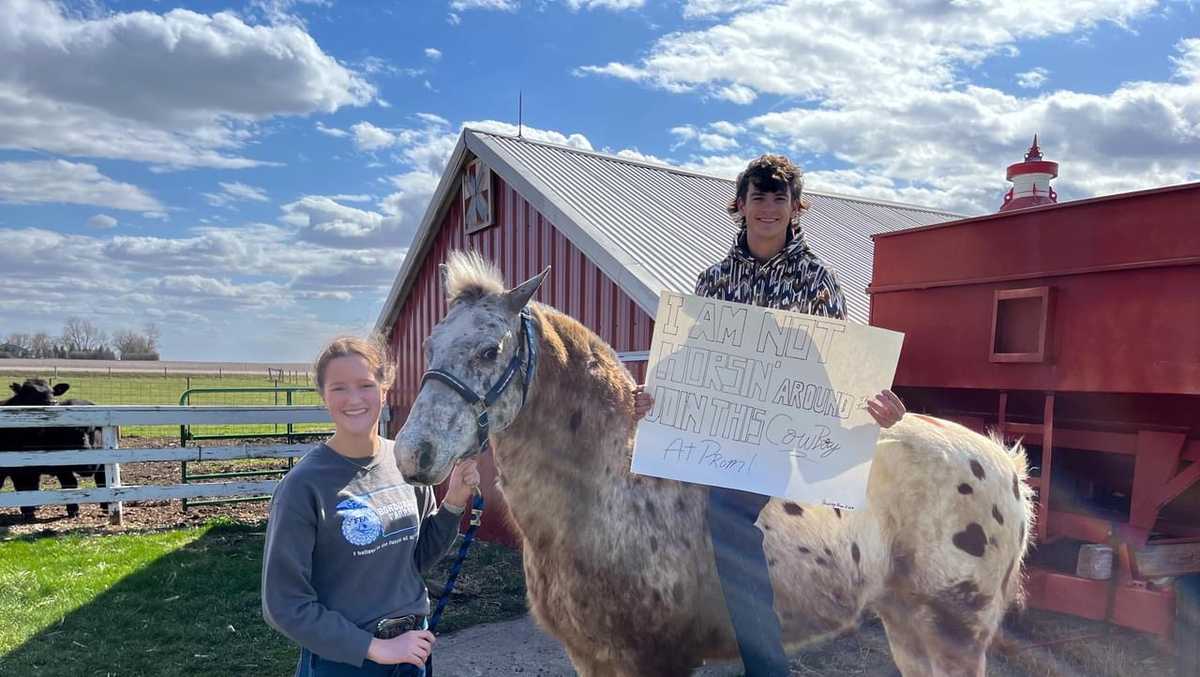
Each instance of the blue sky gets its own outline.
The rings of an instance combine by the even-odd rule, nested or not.
[[[765,151],[784,151],[805,166],[808,187],[981,214],[996,210],[1007,187],[1003,173],[1038,131],[1046,157],[1060,162],[1060,201],[1200,180],[1200,6],[1176,1],[827,3],[819,1],[466,0],[407,2],[258,0],[250,2],[48,2],[9,0],[0,4],[0,243],[8,291],[0,299],[0,338],[12,332],[59,332],[66,316],[87,316],[109,332],[156,322],[167,359],[305,361],[332,335],[371,328],[459,131],[465,124],[505,132],[515,123],[518,91],[524,94],[526,135],[731,177],[750,158]]]

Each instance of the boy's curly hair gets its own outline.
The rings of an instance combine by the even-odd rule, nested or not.
[[[751,161],[745,169],[737,176],[735,197],[727,205],[727,212],[738,222],[741,227],[745,227],[745,222],[738,207],[738,201],[745,199],[751,184],[763,191],[779,192],[788,191],[794,201],[800,201],[801,211],[809,206],[802,198],[803,190],[803,171],[785,156],[776,154],[764,154]]]

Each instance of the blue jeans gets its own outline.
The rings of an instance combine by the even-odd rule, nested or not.
[[[314,654],[307,649],[302,649],[295,677],[425,677],[425,671],[424,666],[419,668],[410,664],[390,665],[382,665],[366,659],[362,666],[358,667],[345,663],[328,660]]]
[[[763,535],[754,522],[771,497],[753,493],[710,486],[708,506],[708,523],[717,572],[744,665],[746,677],[787,677],[789,673],[788,659],[784,650],[780,623],[774,609],[774,596],[765,554],[762,547]]]

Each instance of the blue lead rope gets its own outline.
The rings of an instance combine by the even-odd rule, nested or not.
[[[461,569],[481,522],[484,505],[483,493],[475,493],[472,500],[470,522],[455,560],[451,566],[448,578],[442,593],[439,598],[435,610],[429,620],[428,628],[429,632],[435,632],[445,607],[448,602]]]
[[[464,535],[463,540],[451,569],[442,593],[438,599],[436,607],[429,620],[427,628],[430,632],[435,632],[445,607],[451,595],[457,578],[465,561],[470,546],[481,523],[484,505],[482,493],[477,490],[473,497],[471,508],[471,516],[468,529]],[[425,669],[425,677],[433,677],[433,668],[432,653],[426,660]]]

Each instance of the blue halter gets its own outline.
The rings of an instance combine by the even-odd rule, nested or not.
[[[421,387],[431,379],[441,382],[455,390],[469,405],[481,404],[481,410],[477,417],[479,447],[475,452],[468,454],[463,458],[485,453],[489,445],[490,418],[487,409],[496,402],[512,382],[524,361],[524,377],[522,381],[522,409],[526,400],[528,389],[537,366],[538,356],[536,328],[532,312],[527,307],[521,311],[521,343],[511,359],[505,371],[484,396],[480,397],[471,387],[452,374],[443,370],[433,369],[427,370],[422,376]]]

